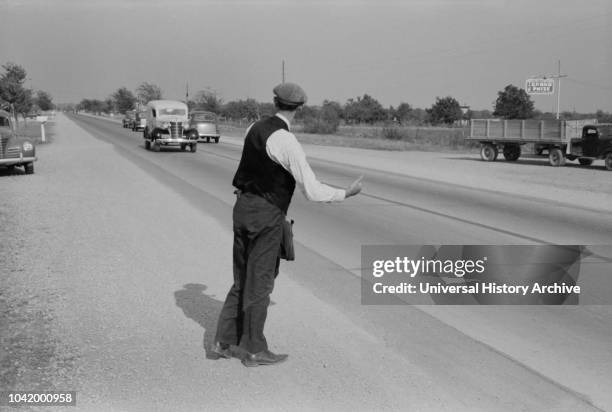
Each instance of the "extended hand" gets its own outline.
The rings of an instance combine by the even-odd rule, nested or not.
[[[362,186],[361,182],[364,176],[362,175],[357,179],[351,183],[345,191],[346,192],[345,197],[347,198],[356,195],[361,192],[362,188]]]

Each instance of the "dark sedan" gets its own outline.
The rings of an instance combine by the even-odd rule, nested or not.
[[[15,132],[11,115],[4,110],[0,110],[0,167],[14,168],[16,166],[23,166],[26,174],[34,174],[34,163],[37,159],[35,155],[35,146],[33,141],[28,138],[18,136]]]

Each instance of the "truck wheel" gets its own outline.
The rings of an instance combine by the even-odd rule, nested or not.
[[[612,171],[612,152],[609,153],[608,152],[604,160],[605,162],[605,166],[608,171]]]
[[[593,162],[593,160],[592,159],[584,158],[578,158],[580,165],[586,166],[590,166]]]
[[[146,150],[150,150],[151,148],[151,142],[149,140],[145,140],[145,148]]]
[[[32,162],[24,165],[25,174],[34,174],[34,166],[33,162]]]
[[[219,141],[219,137],[215,137],[214,139],[215,143],[218,143]]]
[[[549,159],[550,165],[554,167],[563,166],[565,163],[565,158],[562,150],[558,148],[551,148],[549,152]]]
[[[520,145],[514,144],[506,144],[503,148],[503,152],[504,158],[508,161],[514,161],[518,160],[521,154],[521,149]]]
[[[210,143],[210,138],[208,135],[206,138],[206,142],[209,143]]]
[[[486,143],[482,145],[480,154],[483,161],[495,161],[498,155],[498,151],[497,147],[489,143]]]
[[[197,143],[192,143],[190,146],[190,150],[193,154],[194,153],[197,151]]]

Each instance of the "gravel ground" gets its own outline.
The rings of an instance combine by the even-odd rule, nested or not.
[[[3,169],[0,185],[3,195],[0,200],[0,273],[0,387],[6,390],[63,390],[74,385],[73,374],[77,349],[65,340],[58,328],[57,315],[54,308],[62,305],[62,296],[46,276],[32,278],[36,275],[28,270],[40,256],[46,254],[46,244],[38,241],[39,234],[49,233],[49,228],[39,223],[37,218],[38,212],[32,208],[35,193],[28,193],[20,188],[33,182],[37,177],[23,175],[22,169],[16,169],[11,172]],[[52,136],[54,131],[53,123],[48,125],[48,136]],[[46,151],[46,147],[38,146],[38,150]]]

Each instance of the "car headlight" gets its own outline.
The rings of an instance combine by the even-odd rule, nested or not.
[[[23,150],[27,152],[32,151],[34,148],[33,144],[32,144],[29,142],[24,142],[22,145]]]
[[[170,123],[168,122],[163,122],[161,126],[162,128],[167,129],[170,127]]]

